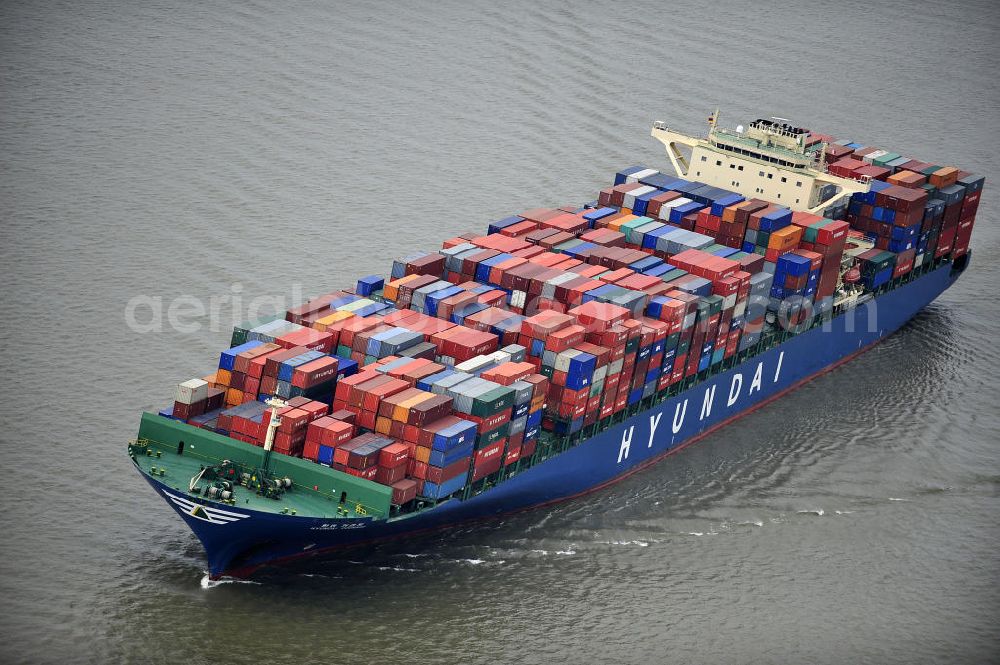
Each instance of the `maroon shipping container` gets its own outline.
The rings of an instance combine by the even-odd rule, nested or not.
[[[446,428],[451,427],[464,421],[469,422],[452,414],[430,423],[419,430],[417,445],[423,446],[429,448],[431,447],[435,434]]]
[[[557,229],[545,227],[535,230],[525,236],[524,239],[534,244],[538,244],[542,240],[555,234],[561,232]]]
[[[446,395],[436,395],[414,406],[409,409],[409,415],[407,424],[422,427],[429,423],[434,422],[450,414],[453,406],[453,398]]]
[[[392,484],[393,492],[391,502],[396,505],[402,505],[416,498],[419,484],[416,480],[410,479],[403,479]]]
[[[208,387],[208,396],[206,400],[205,412],[213,411],[222,408],[224,404],[225,395],[226,391],[223,389]]]
[[[293,433],[299,430],[305,430],[310,422],[310,415],[307,411],[296,408],[287,408],[279,410],[280,423],[278,427],[279,432]],[[265,418],[269,419],[269,414],[265,414]]]
[[[460,475],[467,473],[471,462],[471,457],[465,457],[443,468],[431,465],[427,466],[425,479],[438,484],[454,478]]]
[[[375,482],[387,485],[391,485],[401,480],[403,480],[406,474],[406,464],[390,468],[380,466],[376,466],[376,471],[374,477]]]
[[[417,274],[435,276],[439,277],[443,274],[445,265],[445,255],[434,253],[413,260],[407,263],[405,267],[405,275]]]
[[[354,412],[344,409],[340,409],[329,414],[331,418],[355,425],[356,415]]]
[[[308,389],[332,380],[337,376],[339,361],[336,357],[326,356],[304,364],[294,369],[291,384],[297,388]]]
[[[234,361],[233,371],[246,374],[250,373],[251,360],[263,356],[282,348],[278,345],[273,343],[266,343],[261,345],[240,353],[236,357]]]
[[[263,375],[277,377],[279,369],[281,363],[301,355],[311,350],[302,346],[298,346],[286,350],[274,352],[268,355],[265,361],[263,371]]]
[[[336,291],[322,295],[296,307],[290,308],[286,313],[286,320],[294,323],[301,324],[304,317],[311,314],[329,309],[330,302],[345,295],[344,291]]]
[[[343,470],[350,475],[351,475],[365,479],[374,481],[378,471],[378,466],[372,466],[362,469],[354,468],[349,466]]]
[[[383,467],[388,468],[394,468],[401,465],[405,467],[409,458],[409,447],[405,444],[397,442],[388,445],[380,450],[378,464]]]

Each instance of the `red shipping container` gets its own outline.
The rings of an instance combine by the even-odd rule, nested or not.
[[[279,345],[271,343],[265,343],[252,349],[239,353],[236,357],[234,363],[233,371],[249,374],[252,361],[257,358],[265,356],[275,351],[282,350]],[[254,376],[260,377],[259,370]]]
[[[300,347],[304,347],[309,350],[318,350],[324,353],[330,353],[332,345],[333,335],[327,332],[323,332],[310,328],[304,328],[285,334],[275,340],[276,343],[284,348],[289,349]]]
[[[284,454],[290,454],[295,455],[301,453],[306,437],[306,431],[302,429],[292,433],[279,431],[275,433],[273,445],[275,450]]]
[[[403,505],[416,498],[418,490],[418,483],[411,479],[403,479],[392,484],[393,491],[391,500],[394,505]]]
[[[408,475],[422,480],[426,478],[426,474],[429,466],[426,462],[421,462],[415,458],[412,458],[408,464],[408,469],[407,473]]]
[[[388,468],[380,466],[374,467],[376,470],[374,477],[375,482],[387,485],[391,485],[405,478],[407,466],[404,464],[399,466]]]
[[[302,454],[302,458],[317,462],[318,462],[319,448],[321,444],[317,441],[307,439],[304,444]]]
[[[310,422],[322,417],[326,416],[329,410],[329,406],[322,402],[311,400],[305,404],[297,408],[307,412],[309,415]]]
[[[277,412],[280,418],[280,423],[278,427],[279,432],[291,433],[306,429],[310,420],[310,413],[301,409],[285,407]],[[269,418],[267,413],[264,417]]]
[[[489,458],[473,469],[472,481],[477,481],[500,470],[503,462],[503,455],[498,452],[495,456]]]
[[[307,440],[312,441],[321,442],[322,438],[321,432],[326,426],[338,421],[328,416],[324,416],[309,423],[307,429]]]
[[[334,379],[337,375],[339,363],[337,358],[326,356],[294,368],[291,382],[293,386],[304,389],[308,389]]]
[[[454,462],[443,468],[428,464],[426,468],[424,479],[439,484],[446,481],[467,473],[470,465],[470,457],[465,457]]]
[[[478,450],[473,453],[473,467],[477,468],[484,463],[493,458],[498,458],[502,457],[502,453],[508,439],[503,438],[484,447]]]
[[[345,468],[342,470],[350,475],[374,481],[380,467],[372,466],[365,469],[357,469],[350,467]]]
[[[341,421],[334,421],[321,429],[319,442],[330,447],[336,447],[345,443],[353,438],[355,434],[354,426],[349,423]]]
[[[537,439],[533,438],[523,442],[521,445],[520,458],[527,458],[531,457],[535,453],[537,445]]]
[[[405,444],[399,443],[393,443],[381,449],[379,453],[379,465],[386,468],[394,468],[400,466],[406,466],[409,456],[409,448]]]
[[[335,291],[312,299],[304,304],[291,308],[286,311],[285,320],[295,323],[301,323],[301,319],[306,316],[318,312],[330,310],[329,304],[334,300],[347,295],[342,291]]]
[[[519,444],[513,446],[509,445],[505,456],[504,465],[508,466],[516,462],[520,459],[522,446]]]
[[[584,336],[587,331],[583,326],[572,324],[547,335],[544,339],[546,349],[558,353],[565,351],[573,347],[584,340]]]

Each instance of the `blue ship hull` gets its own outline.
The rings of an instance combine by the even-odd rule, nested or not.
[[[624,420],[552,458],[532,466],[486,492],[463,501],[449,500],[434,508],[387,521],[369,519],[322,519],[282,515],[234,508],[221,504],[208,504],[208,515],[192,516],[190,500],[152,477],[144,476],[192,528],[206,549],[210,577],[232,576],[243,577],[264,566],[355,545],[396,538],[565,500],[606,486],[653,463],[857,355],[900,328],[955,281],[960,273],[948,263],[831,320],[830,325],[806,331],[645,411]]]

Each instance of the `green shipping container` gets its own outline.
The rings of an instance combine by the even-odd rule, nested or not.
[[[473,401],[472,414],[478,417],[483,417],[495,414],[512,406],[515,394],[514,390],[499,385],[498,387],[485,393]]]
[[[276,315],[246,321],[234,327],[230,345],[232,347],[238,346],[243,344],[247,341],[247,337],[250,330],[257,327],[280,319],[284,319],[284,316]]]

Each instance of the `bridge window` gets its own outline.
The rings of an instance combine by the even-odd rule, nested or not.
[[[768,173],[767,176],[768,179],[773,179],[773,175],[772,173]]]
[[[745,168],[741,165],[740,165],[736,168],[740,171],[743,171],[744,169]]]
[[[787,178],[785,177],[781,177],[781,181],[782,183],[786,183],[787,182]]]
[[[759,177],[764,177],[765,175],[764,171],[759,171]]]
[[[797,181],[796,184],[797,187],[801,187],[802,186],[802,182],[801,181]]]
[[[716,166],[721,166],[721,160],[717,160],[716,162]]]
[[[703,162],[707,161],[707,157],[704,155],[701,156],[701,161]]]

